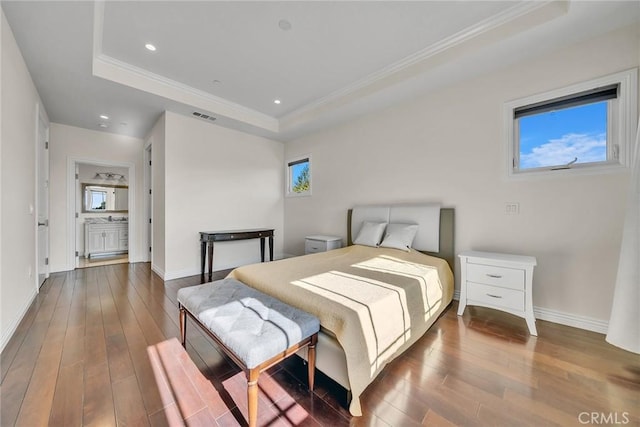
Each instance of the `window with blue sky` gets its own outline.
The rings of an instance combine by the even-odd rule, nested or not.
[[[519,169],[525,169],[562,166],[572,164],[603,162],[607,161],[607,101],[598,102],[525,116],[519,119]]]
[[[638,94],[638,69],[627,70],[539,93],[505,102],[503,112],[507,160],[507,173],[510,179],[527,179],[545,175],[558,177],[580,174],[607,173],[630,167],[630,160],[636,133]]]
[[[309,157],[303,157],[287,162],[287,176],[288,174],[287,193],[290,195],[306,195],[310,194],[311,188],[310,159]]]

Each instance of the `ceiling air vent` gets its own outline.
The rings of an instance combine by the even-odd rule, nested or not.
[[[191,113],[195,116],[205,120],[211,121],[215,121],[216,119],[216,118],[207,114],[196,112]]]

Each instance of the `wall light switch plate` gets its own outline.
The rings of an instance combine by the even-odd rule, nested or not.
[[[504,211],[506,215],[518,215],[519,213],[519,203],[515,202],[508,202],[506,203],[505,204],[505,211]]]

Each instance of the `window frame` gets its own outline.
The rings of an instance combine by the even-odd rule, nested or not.
[[[312,159],[311,155],[300,155],[302,156],[297,156],[290,159],[285,162],[285,175],[286,179],[285,184],[285,195],[288,197],[303,197],[312,195],[313,178],[312,177]],[[309,190],[302,192],[293,192],[293,181],[292,166],[301,162],[303,162],[306,160],[309,165]]]
[[[511,101],[504,104],[503,114],[506,150],[506,162],[507,178],[512,179],[525,179],[534,177],[568,175],[603,173],[623,170],[630,167],[637,117],[637,88],[638,68],[631,69],[565,87]],[[520,108],[582,93],[592,89],[605,87],[615,84],[619,86],[617,99],[608,100],[607,117],[607,161],[584,163],[577,163],[567,167],[560,165],[532,168],[518,170],[520,152],[519,139],[519,122],[515,117],[515,111]]]

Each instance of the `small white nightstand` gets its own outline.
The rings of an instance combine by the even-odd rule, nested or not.
[[[504,311],[525,318],[531,335],[537,336],[532,301],[532,286],[533,270],[537,263],[536,257],[474,251],[467,251],[459,254],[461,265],[461,288],[458,315],[463,315],[466,305],[474,305],[487,307]]]
[[[310,236],[306,236],[305,241],[305,254],[308,254],[321,252],[325,252],[329,250],[340,248],[342,247],[342,237],[323,235],[312,235]]]

